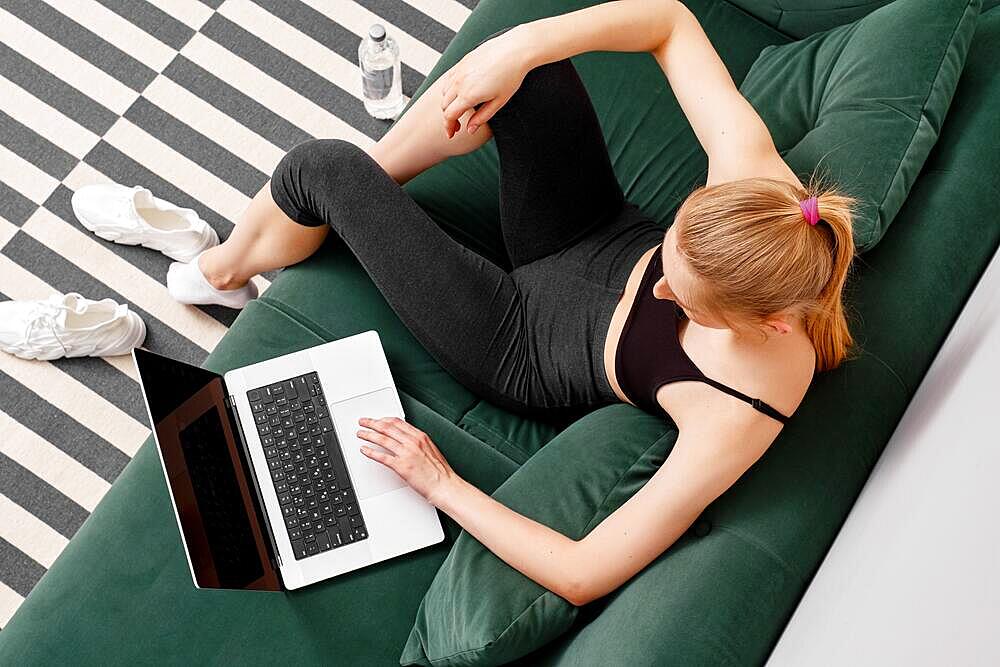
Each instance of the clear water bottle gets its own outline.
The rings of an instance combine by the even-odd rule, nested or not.
[[[385,28],[380,24],[373,24],[369,30],[368,36],[360,42],[358,54],[362,83],[362,91],[365,110],[374,117],[381,119],[393,119],[403,108],[405,104],[401,89],[401,69],[398,46],[395,40],[386,34]]]

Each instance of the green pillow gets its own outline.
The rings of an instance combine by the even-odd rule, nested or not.
[[[899,211],[939,135],[961,73],[981,8],[981,0],[896,0],[854,22],[812,35],[797,42],[764,47],[739,88],[767,125],[778,150],[796,174],[810,173],[817,166],[846,192],[860,199],[854,225],[856,248],[862,253],[876,246]]]
[[[463,529],[437,573],[418,608],[416,619],[400,658],[400,665],[499,665],[525,655],[566,631],[573,623],[579,608],[512,568]],[[594,410],[562,431],[495,490],[493,497],[509,507],[572,538],[580,539],[640,489],[662,464],[676,440],[677,430],[662,419],[621,403]]]

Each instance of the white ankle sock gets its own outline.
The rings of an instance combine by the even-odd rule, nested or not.
[[[241,288],[227,290],[218,290],[210,284],[198,265],[201,253],[187,263],[174,262],[169,265],[167,277],[167,287],[170,294],[179,302],[189,304],[217,304],[237,309],[243,308],[248,301],[257,297],[258,293],[256,285],[251,281]]]

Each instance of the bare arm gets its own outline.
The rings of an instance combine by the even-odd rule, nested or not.
[[[744,417],[717,420],[697,429],[684,429],[665,463],[647,484],[583,538],[576,541],[503,505],[450,471],[440,454],[421,431],[402,421],[392,427],[411,430],[419,435],[408,445],[404,437],[379,434],[361,436],[392,450],[393,454],[369,451],[365,454],[393,468],[410,484],[510,566],[575,605],[583,605],[617,588],[669,547],[686,530],[708,504],[734,483],[765,451],[778,432],[771,426],[761,426],[762,420]],[[363,424],[383,432],[380,426],[372,422]]]
[[[798,183],[798,179],[779,155],[767,126],[750,103],[739,91],[728,70],[694,14],[681,1],[618,0],[516,26],[530,67],[595,50],[651,53],[663,71],[680,106],[709,159],[708,184],[756,176],[770,176]]]
[[[533,67],[592,51],[651,52],[662,45],[669,34],[681,10],[687,10],[678,0],[616,0],[518,25],[510,31],[522,33],[529,65]]]
[[[707,185],[750,177],[776,177],[799,183],[797,178],[778,153],[769,130],[754,108],[738,89],[727,69],[695,16],[681,2],[674,2],[668,37],[651,51],[663,71],[680,106],[708,157],[709,167]]]
[[[481,105],[467,122],[467,131],[474,132],[513,96],[527,72],[540,65],[592,51],[650,52],[661,67],[679,104],[709,159],[708,185],[755,176],[781,178],[802,186],[776,150],[768,128],[747,99],[740,93],[726,67],[693,13],[678,0],[616,0],[514,26],[506,33],[477,47],[445,74],[441,103],[446,133],[450,137],[459,130],[459,118],[471,107]]]
[[[486,41],[468,53],[442,76],[443,81],[441,105],[446,133],[451,138],[459,129],[459,118],[469,109],[477,105],[482,105],[467,122],[467,131],[473,132],[490,118],[516,91],[527,72],[537,66],[589,51],[602,50],[609,51],[650,52],[662,44],[681,5],[677,0],[617,0],[517,25],[502,35]]]

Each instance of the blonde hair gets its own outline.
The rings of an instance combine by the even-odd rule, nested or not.
[[[857,199],[821,182],[814,172],[805,191],[784,180],[769,178],[751,178],[695,188],[682,204],[675,217],[677,248],[699,280],[700,291],[689,298],[705,306],[740,336],[740,322],[760,325],[768,316],[785,309],[801,316],[817,355],[817,371],[831,370],[853,356],[853,343],[841,297],[856,253],[852,225]],[[821,222],[809,225],[798,202],[816,195]]]

